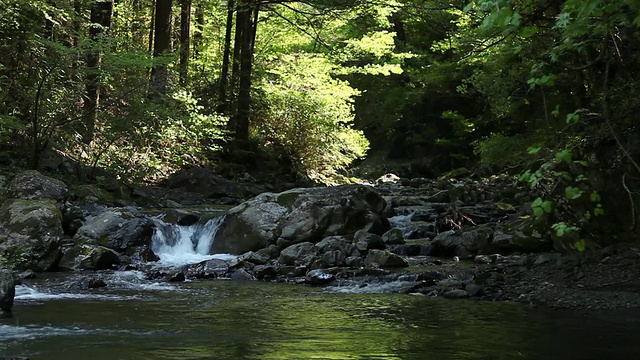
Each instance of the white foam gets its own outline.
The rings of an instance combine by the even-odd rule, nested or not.
[[[103,329],[99,328],[93,329],[86,329],[78,327],[65,327],[32,325],[24,326],[2,325],[0,323],[0,342],[14,340],[31,340],[39,338],[62,336],[77,336],[89,334],[121,334],[144,335],[151,335],[157,332],[154,331],[142,331],[119,329]]]
[[[403,292],[415,286],[416,282],[410,281],[392,281],[388,282],[368,283],[364,284],[357,282],[351,282],[344,284],[340,284],[332,286],[328,286],[324,288],[324,291],[333,293],[354,294],[374,294],[397,293]]]
[[[74,293],[62,292],[58,293],[45,291],[41,291],[37,289],[23,285],[18,285],[16,288],[16,293],[14,299],[18,301],[48,300],[67,299],[85,299],[108,300],[126,300],[136,298],[135,296],[126,296],[106,294],[97,294],[88,292],[82,293]]]
[[[415,212],[410,212],[409,214],[401,215],[396,215],[388,218],[389,221],[392,226],[392,227],[396,227],[401,228],[411,224],[412,220],[412,218]]]

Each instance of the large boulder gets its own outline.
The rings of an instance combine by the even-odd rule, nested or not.
[[[265,193],[241,204],[229,211],[216,235],[212,247],[212,253],[227,253],[238,254],[267,247],[269,245],[279,243],[288,245],[304,242],[316,243],[328,236],[342,235],[351,238],[356,231],[363,230],[380,235],[390,228],[389,223],[383,214],[386,204],[385,200],[370,187],[359,185],[320,188],[300,188],[278,193]]]
[[[110,249],[101,246],[89,245],[77,245],[66,250],[60,262],[59,267],[62,270],[103,270],[112,269],[120,264],[119,254]]]
[[[54,200],[24,200],[12,199],[4,202],[0,207],[0,252],[15,263],[19,267],[29,268],[38,271],[45,271],[54,269],[60,259],[63,231],[61,222],[62,218],[61,212]]]
[[[5,269],[0,269],[0,310],[4,312],[11,312],[14,300],[15,292],[15,283],[12,275],[10,271]]]
[[[121,208],[123,209],[109,209],[87,220],[77,231],[73,239],[76,244],[86,244],[103,246],[116,251],[121,252],[135,246],[139,246],[150,245],[151,236],[153,232],[153,221],[141,214],[136,209]]]
[[[64,200],[68,195],[68,187],[63,182],[43,175],[36,171],[26,171],[18,173],[6,187],[4,191],[6,197],[32,200],[41,199],[53,199],[59,201]]]

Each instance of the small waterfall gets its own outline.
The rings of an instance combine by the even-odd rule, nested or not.
[[[209,254],[211,246],[218,229],[224,219],[224,215],[210,219],[205,223],[198,223],[188,226],[173,224],[167,224],[158,219],[155,220],[156,224],[152,238],[152,249],[160,259],[158,265],[171,265],[176,266],[196,263],[214,258],[225,259],[232,259],[236,256],[225,254]]]
[[[415,212],[412,211],[406,214],[398,215],[393,216],[388,218],[389,221],[392,227],[398,228],[402,231],[405,236],[409,233],[412,228],[413,217]]]

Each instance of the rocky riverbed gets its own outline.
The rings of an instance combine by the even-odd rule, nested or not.
[[[298,283],[339,288],[349,286],[366,287],[372,284],[391,284],[383,290],[424,296],[524,302],[548,307],[590,309],[640,307],[640,253],[638,244],[618,244],[603,248],[589,248],[585,252],[557,253],[558,241],[545,232],[544,224],[532,216],[529,205],[533,195],[508,178],[478,180],[462,179],[400,179],[390,174],[373,183],[319,188],[297,188],[279,192],[268,192],[264,185],[231,183],[207,171],[184,172],[165,188],[136,188],[118,184],[100,187],[93,185],[70,186],[32,170],[0,177],[1,206],[0,249],[5,262],[14,267],[18,278],[36,277],[39,271],[95,271],[111,269],[134,269],[144,271],[149,278],[167,281],[220,278]],[[162,235],[163,246],[176,246],[180,230],[189,233],[190,251],[203,253],[228,253],[229,257],[211,258],[192,264],[158,267],[158,238]],[[110,286],[97,275],[85,288]],[[215,226],[212,230],[194,237],[194,226]],[[11,293],[9,285],[0,297]]]

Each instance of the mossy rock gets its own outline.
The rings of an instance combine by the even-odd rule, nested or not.
[[[500,224],[495,230],[492,242],[493,245],[503,252],[512,252],[516,251],[523,252],[540,252],[552,250],[553,243],[546,234],[546,224],[545,219],[527,218],[512,222]]]
[[[81,185],[72,189],[71,193],[73,198],[81,202],[88,203],[104,205],[114,205],[114,198],[112,194],[105,190],[100,188],[95,185]]]
[[[279,205],[287,208],[291,210],[295,202],[299,197],[301,194],[300,192],[292,191],[286,191],[288,192],[281,193],[277,195],[276,201]]]
[[[12,199],[4,202],[0,208],[0,231],[3,235],[0,239],[0,250],[11,263],[19,267],[28,268],[39,271],[52,269],[59,259],[63,233],[61,221],[63,216],[55,201],[47,199],[41,200],[26,200]]]
[[[0,221],[0,227],[4,228],[6,233],[14,233],[34,237],[38,237],[43,232],[53,231],[61,235],[61,224],[62,214],[54,200],[28,200],[12,199],[4,202],[0,208],[0,215],[2,218]]]

